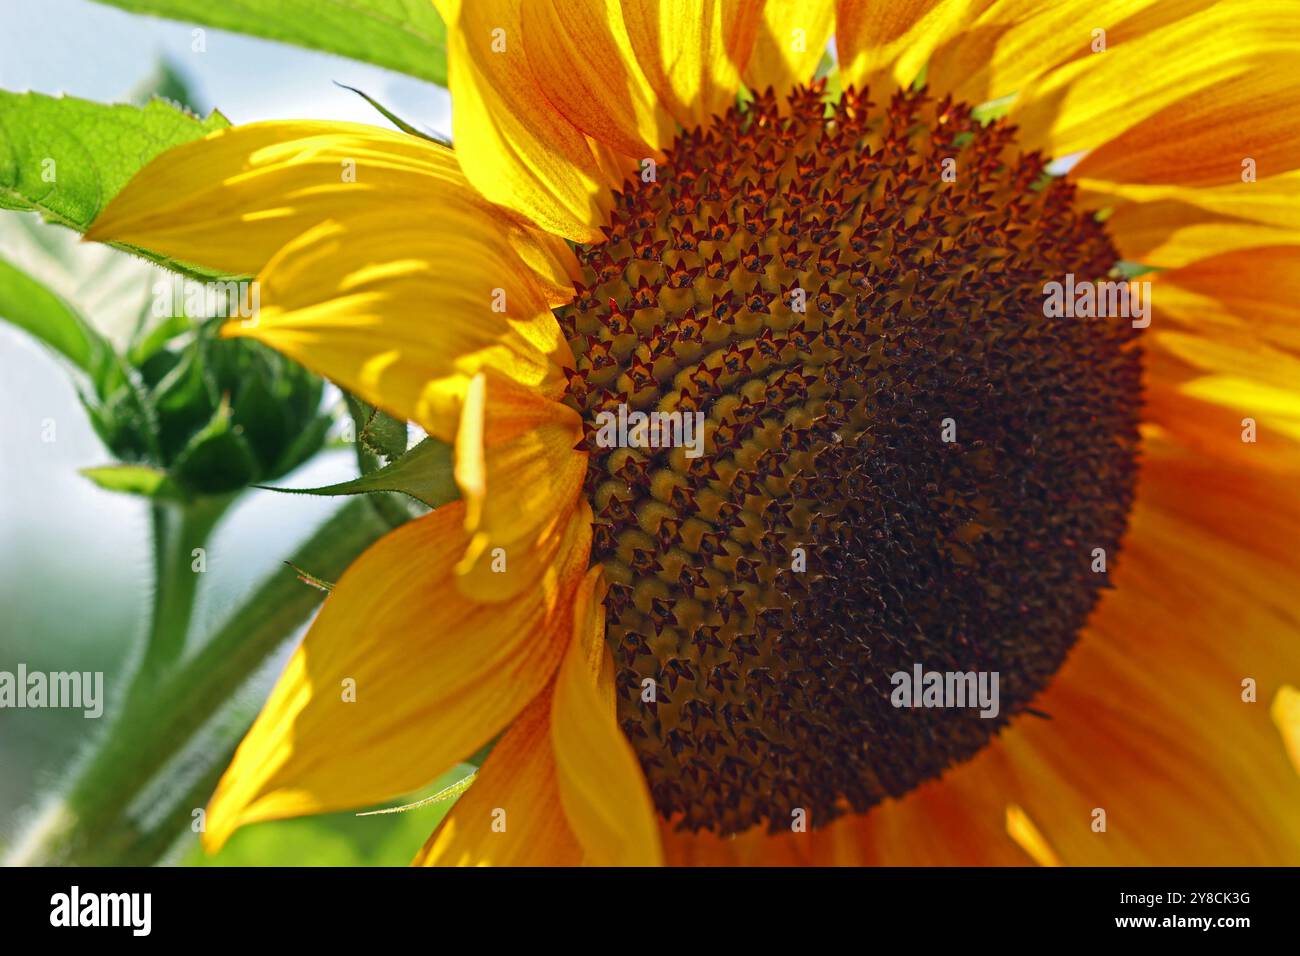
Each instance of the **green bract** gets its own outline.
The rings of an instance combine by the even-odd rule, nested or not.
[[[113,454],[127,464],[150,466],[163,475],[149,492],[138,485],[138,467],[128,485],[121,482],[126,473],[113,469],[94,469],[86,473],[103,487],[160,497],[222,494],[281,477],[320,449],[332,418],[320,412],[322,384],[318,378],[253,341],[220,339],[215,333],[215,322],[187,327],[170,341],[135,343],[106,387],[82,396],[94,427]]]

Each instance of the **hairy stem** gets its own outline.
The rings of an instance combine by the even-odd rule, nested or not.
[[[308,617],[324,595],[301,581],[287,565],[268,578],[193,655],[158,680],[148,692],[136,692],[141,686],[138,679],[111,728],[61,791],[58,801],[45,810],[13,847],[9,863],[31,865],[71,864],[104,862],[103,848],[120,844],[132,826],[123,813],[132,799]],[[392,527],[366,497],[349,501],[287,560],[325,579],[335,580],[358,554]]]

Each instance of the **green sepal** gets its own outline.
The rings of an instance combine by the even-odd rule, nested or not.
[[[360,460],[359,464],[363,473],[375,470],[383,463],[390,463],[405,454],[407,447],[407,428],[406,423],[391,416],[354,395],[349,394],[345,397],[356,428],[356,437],[359,457],[364,452],[379,461]]]
[[[204,349],[195,344],[180,353],[160,352],[147,361],[142,370],[146,380],[152,385],[149,401],[158,416],[159,440],[164,462],[176,459],[184,448],[192,442],[196,432],[212,421],[220,399],[205,370]]]
[[[328,496],[350,495],[383,492],[399,492],[410,496],[433,509],[459,497],[460,493],[454,479],[452,449],[449,444],[427,437],[389,465],[349,481],[323,487],[303,489],[285,488],[270,488],[281,492]]]
[[[101,488],[109,491],[135,495],[157,501],[183,501],[185,496],[165,471],[147,465],[125,464],[82,468],[79,472]]]
[[[182,314],[164,318],[151,327],[142,321],[137,328],[127,351],[127,359],[133,366],[141,367],[166,346],[170,340],[193,328],[193,321],[187,316]]]
[[[329,414],[318,414],[306,427],[299,431],[297,436],[284,451],[281,457],[268,471],[268,475],[275,476],[286,474],[304,463],[325,446],[326,439],[336,420]]]
[[[187,491],[198,494],[217,494],[253,484],[259,476],[259,467],[253,451],[239,430],[233,424],[233,418],[228,401],[223,399],[208,424],[195,434],[176,457],[171,468],[177,482]]]

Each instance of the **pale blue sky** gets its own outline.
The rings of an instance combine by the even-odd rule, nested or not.
[[[120,100],[151,71],[159,56],[166,56],[189,77],[200,101],[221,109],[235,124],[267,119],[312,118],[350,120],[388,124],[354,93],[334,87],[335,80],[364,90],[409,122],[448,134],[451,101],[445,90],[401,74],[327,54],[208,28],[205,53],[194,53],[191,48],[192,25],[132,14],[85,0],[0,0],[0,88],[66,94],[100,100]]]

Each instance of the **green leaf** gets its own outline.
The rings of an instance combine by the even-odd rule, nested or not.
[[[381,492],[399,492],[407,494],[432,508],[456,499],[460,494],[454,479],[452,449],[450,445],[434,439],[425,439],[395,461],[385,467],[346,482],[317,488],[305,489],[273,488],[269,490],[303,494],[331,496]]]
[[[99,2],[137,13],[149,14],[248,34],[336,54],[381,66],[441,85],[446,85],[446,28],[429,0],[309,0],[99,0]]]
[[[165,471],[148,466],[122,464],[81,469],[80,473],[100,487],[110,491],[137,495],[156,500],[179,500],[182,496]]]
[[[1152,272],[1164,271],[1162,267],[1148,265],[1137,261],[1121,260],[1113,267],[1112,274],[1120,278],[1131,280]]]
[[[4,260],[0,258],[0,317],[22,329],[61,354],[90,376],[101,367],[112,350],[107,342],[68,304],[45,286]]]
[[[144,166],[163,151],[230,125],[216,110],[204,121],[160,99],[143,106],[102,104],[75,98],[0,91],[0,207],[39,211],[46,219],[84,232],[111,198]]]

